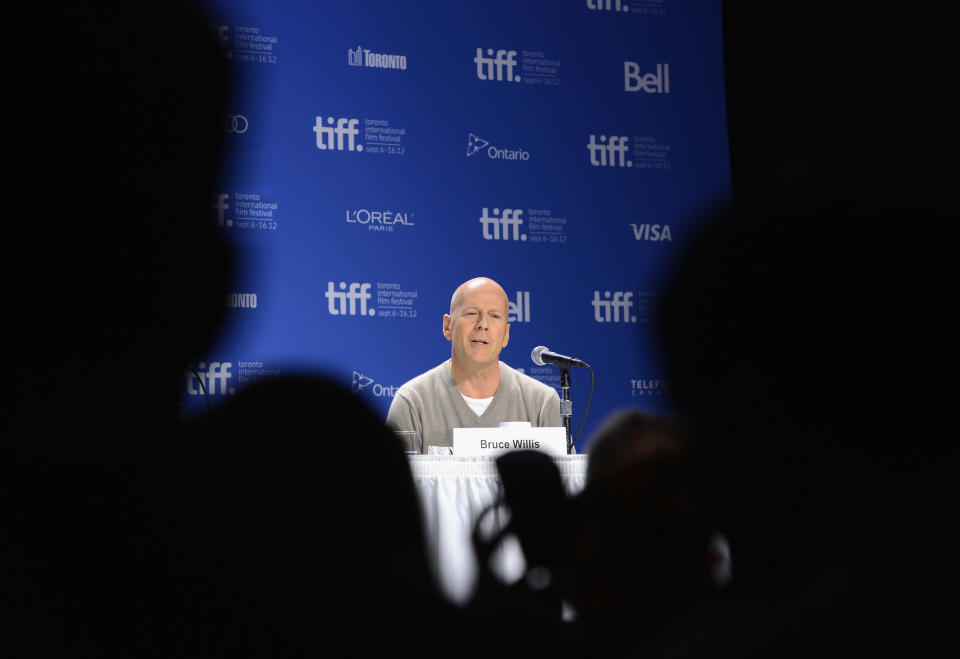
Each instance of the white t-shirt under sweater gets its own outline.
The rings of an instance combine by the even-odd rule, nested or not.
[[[478,416],[464,399],[453,378],[449,360],[407,382],[396,391],[387,416],[387,424],[397,430],[419,430],[425,454],[430,446],[452,446],[452,428],[497,427],[501,422],[526,421],[537,427],[559,427],[563,425],[560,415],[560,402],[556,390],[500,362],[501,383],[484,411]]]

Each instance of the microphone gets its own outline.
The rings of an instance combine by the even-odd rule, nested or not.
[[[531,355],[532,361],[538,365],[543,365],[547,363],[555,365],[561,368],[568,368],[572,366],[579,367],[590,367],[587,363],[578,359],[564,355],[552,352],[545,346],[538,346],[533,349]]]

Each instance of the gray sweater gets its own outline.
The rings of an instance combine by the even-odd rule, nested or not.
[[[464,400],[452,376],[449,359],[447,361],[407,382],[397,390],[388,412],[387,423],[396,430],[418,430],[422,439],[425,454],[428,446],[452,446],[452,428],[497,427],[501,421],[529,421],[534,427],[562,427],[559,397],[554,389],[499,362],[501,381],[493,399],[483,414],[479,418]]]

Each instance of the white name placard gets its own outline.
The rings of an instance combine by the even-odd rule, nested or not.
[[[508,425],[500,428],[453,428],[453,454],[457,456],[481,456],[496,455],[513,450],[538,450],[553,455],[566,455],[566,432],[564,427],[537,427]]]

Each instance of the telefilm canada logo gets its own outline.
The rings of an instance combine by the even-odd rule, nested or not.
[[[530,156],[529,152],[522,148],[512,149],[496,146],[489,141],[471,132],[468,137],[466,156],[468,158],[482,152],[486,154],[488,159],[493,160],[497,160],[530,161]]]
[[[660,378],[655,378],[651,379],[630,379],[631,395],[635,397],[661,397],[666,396],[669,392],[669,384],[667,380]]]
[[[358,45],[355,49],[348,49],[348,66],[384,69],[407,70],[407,59],[405,55],[377,53]]]

